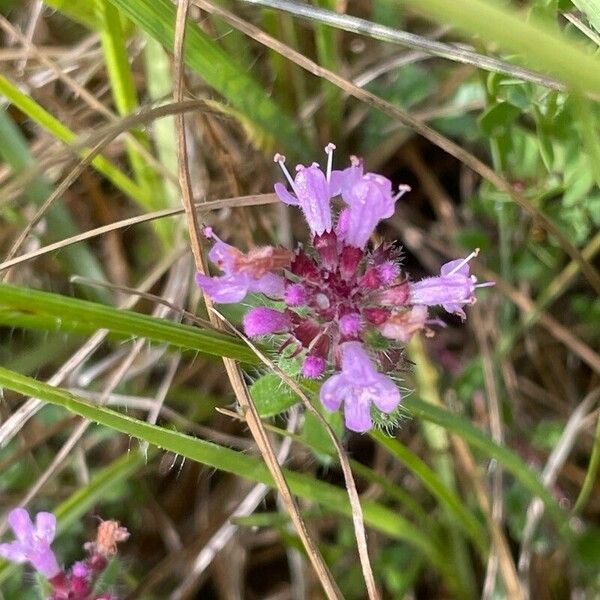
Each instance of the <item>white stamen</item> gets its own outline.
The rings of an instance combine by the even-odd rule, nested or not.
[[[447,277],[453,275],[472,259],[478,256],[480,249],[476,248],[472,253],[463,260],[448,273],[445,276]]]
[[[411,191],[411,187],[405,184],[401,184],[400,186],[399,184],[399,190],[395,196],[394,194],[393,200],[394,202],[401,198],[402,196]]]
[[[351,155],[350,158],[351,165],[354,167],[356,167],[360,166],[360,159],[354,155]]]
[[[333,155],[334,151],[336,147],[333,143],[329,143],[325,148],[325,153],[328,155],[326,176],[327,182],[330,182],[332,169]]]
[[[285,164],[286,157],[283,155],[278,153],[274,155],[274,162],[278,163],[293,190],[294,186],[294,182]]]
[[[482,284],[477,284],[473,287],[478,288],[482,288],[495,286],[496,282],[492,281],[488,281],[490,282],[480,283]]]

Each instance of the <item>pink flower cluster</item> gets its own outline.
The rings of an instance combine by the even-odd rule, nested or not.
[[[56,531],[56,518],[54,514],[42,511],[36,515],[34,526],[27,511],[23,508],[15,508],[8,514],[8,521],[16,537],[13,542],[0,544],[0,556],[15,563],[29,562],[41,575],[47,579],[52,589],[52,593],[47,600],[119,600],[110,593],[94,594],[94,583],[107,566],[109,558],[116,553],[116,543],[126,540],[129,536],[127,530],[114,521],[102,521],[98,529],[96,541],[86,544],[87,556],[83,561],[76,562],[70,569],[61,569],[51,547]]]
[[[410,189],[404,185],[394,194],[391,182],[381,175],[364,172],[362,162],[353,157],[349,167],[342,171],[332,170],[334,145],[330,143],[325,149],[328,158],[325,173],[316,162],[307,167],[298,164],[294,178],[287,169],[283,155],[275,156],[291,188],[291,192],[281,183],[275,184],[275,191],[283,203],[301,208],[311,233],[311,244],[306,248],[299,246],[294,254],[284,248],[263,247],[247,254],[219,240],[209,227],[206,234],[215,240],[209,256],[224,274],[213,278],[198,273],[197,284],[217,303],[237,303],[251,291],[282,302],[281,310],[265,307],[252,308],[244,317],[244,329],[249,338],[277,334],[286,336],[283,346],[293,345],[303,357],[303,376],[318,379],[330,370],[334,372],[321,387],[320,398],[326,408],[334,412],[343,405],[346,427],[358,433],[372,428],[372,410],[388,414],[396,409],[401,400],[400,390],[389,375],[397,369],[393,356],[400,356],[402,344],[408,342],[414,333],[443,322],[429,316],[429,307],[440,305],[447,311],[465,318],[463,307],[475,302],[475,289],[492,283],[477,284],[476,278],[470,274],[469,262],[478,252],[443,265],[439,276],[413,283],[400,269],[400,251],[394,244],[384,243],[372,249],[368,243],[380,220],[393,216],[396,201]],[[332,210],[332,199],[341,196],[342,208],[335,220]]]

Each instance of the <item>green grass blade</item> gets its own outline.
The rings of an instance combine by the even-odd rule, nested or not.
[[[597,480],[598,472],[600,469],[600,416],[597,420],[593,447],[592,452],[584,481],[573,509],[574,514],[580,513],[586,505],[592,493]]]
[[[102,47],[108,76],[115,105],[120,116],[127,116],[139,107],[139,102],[132,71],[130,67],[125,34],[120,14],[116,8],[106,0],[95,0],[96,10],[100,25]],[[146,193],[150,202],[149,208],[153,210],[159,210],[167,207],[166,197],[162,192],[160,179],[157,174],[133,143],[131,139],[126,139],[125,146],[130,164],[138,184]],[[172,223],[160,220],[153,224],[165,246],[168,247],[172,241]],[[139,130],[130,132],[144,148],[149,149],[149,140],[145,133]]]
[[[266,465],[259,459],[239,451],[235,451],[213,443],[147,423],[104,407],[94,406],[65,391],[0,367],[0,386],[27,396],[31,396],[62,407],[73,413],[119,432],[132,436],[161,448],[214,468],[271,486],[275,486]],[[445,571],[443,556],[431,544],[429,540],[396,513],[374,502],[366,500],[363,504],[365,521],[368,525],[393,538],[404,540],[422,551],[440,570]],[[318,481],[309,476],[288,470],[283,471],[293,493],[303,498],[317,502],[338,513],[349,516],[351,511],[346,491],[324,482]]]
[[[4,95],[7,99],[32,120],[62,142],[69,143],[74,142],[77,138],[76,134],[47,111],[34,100],[22,92],[8,79],[0,74],[0,94]],[[122,191],[144,207],[151,206],[151,200],[146,191],[124,174],[111,162],[103,156],[97,156],[92,162],[92,166]]]
[[[171,62],[167,53],[158,42],[149,36],[145,34],[144,61],[147,83],[147,90],[151,100],[156,101],[172,95],[172,83]],[[165,169],[176,177],[178,173],[177,148],[175,134],[175,119],[172,115],[153,122],[152,134],[159,158]],[[171,180],[163,179],[162,188],[169,206],[177,206],[180,201],[180,190]],[[171,231],[175,228],[173,224],[168,224]]]
[[[194,23],[189,22],[186,29],[185,61],[187,65],[193,69],[211,86],[225,97],[232,105],[270,137],[276,139],[287,152],[305,156],[307,149],[307,145],[296,123],[271,99],[266,91],[235,58],[231,57]],[[173,50],[176,7],[168,0],[109,0],[139,27],[158,41],[168,50]]]
[[[440,477],[423,461],[397,440],[389,437],[381,432],[372,432],[371,435],[376,441],[381,446],[402,463],[407,466],[437,499],[440,504],[453,518],[460,526],[463,531],[472,539],[484,557],[487,552],[487,542],[483,527],[468,507],[463,504],[458,496],[444,484]]]
[[[29,313],[22,316],[31,319],[40,324],[43,319],[54,318],[56,326],[68,330],[74,328],[78,331],[88,332],[106,328],[121,338],[143,337],[158,343],[166,343],[179,348],[217,356],[224,356],[252,364],[257,362],[256,356],[243,342],[238,339],[223,333],[180,324],[127,310],[122,310],[100,304],[41,291],[4,284],[0,284],[0,309]]]
[[[73,20],[91,29],[97,29],[99,24],[93,9],[93,6],[84,2],[69,0],[43,0],[46,5],[58,10]]]
[[[108,75],[117,112],[121,115],[126,115],[133,111],[138,105],[138,99],[132,73],[130,68],[126,45],[126,41],[119,13],[107,0],[95,0],[96,13],[101,27],[101,41]]]
[[[0,139],[5,140],[0,146],[0,156],[11,168],[15,174],[22,173],[35,163],[23,135],[4,109],[0,109]],[[77,247],[65,248],[57,258],[62,262],[68,272],[102,281],[107,281],[100,263],[92,253],[87,245],[83,243]],[[69,211],[60,203],[56,203],[47,212],[45,217],[48,227],[48,232],[43,239],[48,243],[73,236],[79,233]],[[29,185],[25,192],[28,199],[38,207],[51,195],[51,188],[45,180],[40,177]],[[99,288],[93,289],[89,288],[84,291],[88,298],[106,303],[111,303],[111,294],[105,289]]]
[[[556,77],[575,90],[600,94],[600,61],[591,55],[582,47],[564,35],[558,33],[545,23],[532,19],[526,21],[523,15],[510,8],[504,8],[494,2],[481,0],[462,0],[458,2],[451,2],[447,0],[403,0],[403,3],[411,6],[417,11],[433,18],[443,24],[451,24],[485,41],[499,45],[507,51],[519,53],[523,61],[535,68],[539,68]]]
[[[596,30],[596,31],[600,33],[600,0],[572,0],[573,4],[581,11],[585,14],[592,25]]]
[[[340,73],[339,40],[339,32],[333,28],[321,23],[315,23],[315,37],[317,53],[320,64],[333,72]],[[325,100],[327,119],[325,124],[328,138],[333,140],[338,139],[341,120],[343,112],[343,98],[341,89],[322,79],[321,85]],[[315,0],[317,6],[334,11],[337,4],[336,0]]]
[[[482,431],[465,419],[446,410],[414,398],[408,397],[403,401],[403,405],[412,416],[434,423],[453,433],[457,434],[474,447],[480,450],[486,455],[499,461],[505,469],[509,472],[534,495],[540,497],[557,527],[561,530],[567,523],[567,517],[550,492],[542,484],[539,475],[526,465],[514,452],[503,446],[498,445]]]

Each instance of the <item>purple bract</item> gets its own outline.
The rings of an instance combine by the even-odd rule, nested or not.
[[[445,324],[428,314],[428,307],[437,305],[464,318],[463,307],[475,301],[475,289],[492,283],[477,284],[469,269],[469,261],[478,253],[444,264],[439,276],[412,283],[400,267],[401,250],[394,244],[383,243],[372,249],[368,243],[379,222],[393,215],[395,203],[410,188],[403,186],[394,194],[391,182],[381,175],[363,172],[362,162],[353,157],[349,169],[332,171],[334,145],[330,144],[325,149],[328,159],[325,173],[316,163],[308,167],[298,166],[293,179],[285,166],[285,156],[275,155],[293,192],[278,183],[274,189],[283,202],[300,207],[311,230],[311,243],[306,248],[299,246],[294,254],[282,248],[258,248],[245,254],[221,241],[208,229],[207,237],[216,239],[209,258],[225,273],[219,277],[197,276],[198,285],[216,302],[239,302],[250,292],[257,292],[281,301],[279,310],[264,307],[252,308],[244,319],[245,333],[251,337],[274,334],[285,334],[282,348],[290,345],[296,348],[294,355],[303,355],[302,375],[316,379],[328,372],[334,372],[323,384],[320,398],[327,409],[338,410],[343,404],[346,426],[353,431],[362,432],[371,429],[373,415],[393,412],[400,403],[400,392],[393,380],[386,374],[396,372],[402,360],[402,346],[418,331],[430,332],[430,326]],[[336,196],[341,196],[341,209],[336,220],[331,205]]]

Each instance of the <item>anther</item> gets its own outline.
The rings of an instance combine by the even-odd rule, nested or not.
[[[292,187],[292,190],[294,187],[294,182],[285,164],[286,157],[279,153],[274,154],[274,162],[278,163],[286,178]]]
[[[458,271],[466,264],[471,260],[476,257],[477,257],[481,249],[477,248],[472,252],[472,253],[463,260],[448,273],[444,276],[448,277],[454,274]]]
[[[395,196],[394,194],[393,200],[394,202],[401,198],[402,196],[411,191],[411,187],[405,184],[401,184],[400,186],[399,184],[399,190]]]

